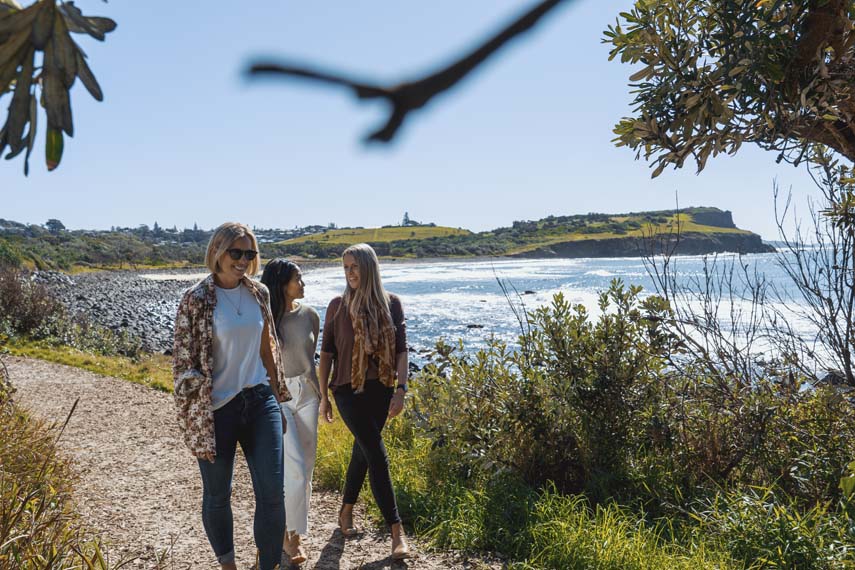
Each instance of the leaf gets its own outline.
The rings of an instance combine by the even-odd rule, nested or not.
[[[85,56],[78,50],[76,55],[77,73],[83,84],[91,95],[99,102],[103,100],[103,94],[99,84],[90,69],[85,60]]]
[[[653,74],[655,67],[651,64],[633,74],[629,78],[629,82],[635,82],[648,77]]]
[[[86,33],[102,42],[105,38],[105,34],[113,31],[117,26],[116,22],[108,18],[98,17],[86,17],[82,13],[72,2],[67,2],[60,6],[59,10],[66,18],[66,23],[70,31],[76,33]]]
[[[29,160],[34,146],[37,127],[38,108],[37,97],[30,97],[30,123],[27,141],[27,150],[24,161],[24,172],[25,176],[28,176],[29,170]]]
[[[49,171],[52,171],[57,168],[61,161],[63,150],[63,135],[61,130],[48,128],[45,150],[46,150],[46,164]]]
[[[48,128],[63,129],[69,136],[73,136],[73,128],[68,91],[63,87],[61,79],[54,72],[50,72],[47,63],[50,50],[45,52],[45,71],[42,78],[44,105],[46,110],[48,123]]]
[[[75,81],[77,69],[76,45],[71,39],[63,17],[58,13],[55,18],[55,32],[52,43],[54,52],[53,56],[53,60],[62,79],[66,89],[70,89]]]
[[[22,43],[19,48],[7,61],[5,65],[0,66],[0,95],[10,90],[11,86],[14,81],[17,74],[17,68],[26,53],[28,47],[26,43]]]
[[[34,22],[32,30],[32,45],[39,50],[44,50],[47,43],[53,34],[55,20],[54,16],[56,6],[53,1],[48,1],[44,2],[37,2],[39,9]]]
[[[6,137],[10,147],[10,154],[6,158],[11,158],[17,155],[24,147],[23,132],[28,121],[31,95],[30,90],[33,75],[35,50],[31,47],[25,58],[20,72],[17,77],[15,91],[9,108],[7,122],[7,133]]]
[[[0,11],[0,34],[17,32],[25,28],[30,28],[34,19],[38,14],[40,6],[37,2],[26,9],[18,11]]]

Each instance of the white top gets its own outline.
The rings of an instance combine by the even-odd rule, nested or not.
[[[217,301],[213,317],[213,341],[214,361],[212,401],[214,410],[223,407],[243,389],[252,386],[269,381],[267,373],[260,356],[261,338],[264,326],[263,316],[259,305],[252,293],[241,284],[233,289],[224,289],[218,286],[215,287]]]

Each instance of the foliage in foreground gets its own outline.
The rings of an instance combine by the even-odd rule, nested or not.
[[[108,562],[98,542],[93,540],[81,525],[73,509],[72,490],[72,474],[68,463],[58,457],[56,448],[57,430],[30,418],[13,404],[10,386],[0,383],[0,494],[0,568],[14,568],[23,570],[49,568],[84,568],[103,570],[116,567]]]
[[[640,290],[616,282],[601,297],[602,318],[593,321],[581,306],[571,306],[558,295],[552,306],[537,310],[514,352],[498,341],[476,355],[459,354],[451,347],[440,343],[434,360],[415,381],[411,403],[402,419],[391,421],[386,438],[402,517],[442,547],[499,551],[523,567],[568,568],[843,568],[855,565],[853,511],[840,487],[855,435],[852,402],[832,387],[804,389],[797,382],[772,375],[750,386],[736,378],[711,377],[706,366],[683,366],[679,372],[667,363],[680,354],[680,343],[667,331],[668,306],[658,297],[639,298]],[[323,487],[341,488],[352,442],[341,422],[322,429],[316,478]]]

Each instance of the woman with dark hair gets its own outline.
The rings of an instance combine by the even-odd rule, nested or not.
[[[282,364],[266,287],[250,278],[258,269],[258,242],[247,225],[229,222],[217,228],[209,241],[205,259],[210,275],[186,291],[179,304],[175,325],[173,358],[174,396],[180,426],[186,445],[197,459],[202,481],[202,520],[209,542],[223,570],[236,570],[233,536],[233,520],[230,502],[236,445],[240,444],[251,474],[255,500],[254,534],[259,570],[270,570],[279,566],[285,526],[282,480],[283,474],[282,448],[284,424],[279,402],[291,399],[282,374]]]
[[[342,259],[346,282],[344,293],[331,301],[326,311],[320,362],[320,412],[327,422],[333,421],[332,409],[327,392],[328,385],[332,388],[339,413],[355,439],[346,476],[343,500],[338,522],[342,533],[347,537],[356,534],[353,522],[353,509],[367,473],[375,501],[392,533],[392,559],[404,559],[410,556],[397,507],[389,469],[389,461],[381,433],[387,419],[395,417],[403,410],[408,378],[408,358],[404,315],[400,298],[383,290],[376,253],[368,244],[357,244],[345,249]],[[330,383],[330,372],[334,362],[334,374]]]
[[[318,434],[318,412],[320,392],[314,358],[319,331],[319,314],[311,307],[297,300],[304,298],[304,285],[300,268],[293,262],[279,258],[267,262],[261,280],[270,292],[272,313],[284,368],[285,384],[293,398],[281,404],[282,413],[290,427],[284,437],[284,492],[287,530],[281,548],[294,564],[301,564],[307,557],[301,539],[308,533],[308,512],[312,490],[312,478],[316,455]]]

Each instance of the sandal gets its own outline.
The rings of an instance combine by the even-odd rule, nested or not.
[[[352,509],[349,517],[346,517],[350,520],[344,520],[343,516],[344,512],[344,505],[341,506],[338,516],[338,522],[339,528],[344,537],[352,537],[358,535],[358,530],[354,527],[353,522]]]

